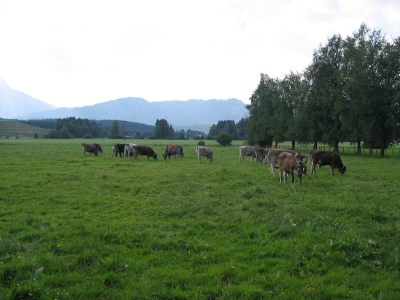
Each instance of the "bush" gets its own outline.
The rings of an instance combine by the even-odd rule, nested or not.
[[[197,145],[200,146],[205,146],[205,142],[202,140],[200,141],[198,141]]]
[[[216,141],[222,146],[227,146],[231,145],[232,141],[232,137],[229,133],[221,131],[217,136]]]
[[[86,133],[88,134],[85,134],[83,138],[86,139],[93,139],[93,137],[90,133]]]

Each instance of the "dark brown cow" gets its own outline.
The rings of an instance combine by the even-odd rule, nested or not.
[[[346,166],[344,166],[339,155],[337,153],[328,151],[312,150],[311,150],[309,154],[309,158],[308,158],[311,162],[311,173],[315,175],[315,168],[318,163],[319,167],[320,167],[328,164],[331,168],[331,175],[334,175],[334,168],[338,169],[340,174],[344,174],[346,170]]]
[[[112,153],[117,157],[119,154],[122,159],[125,149],[125,144],[114,144],[112,148]]]
[[[99,153],[103,153],[102,147],[98,144],[96,143],[94,144],[96,148]]]
[[[283,152],[279,154],[278,162],[280,170],[280,183],[282,183],[282,178],[286,184],[287,182],[287,175],[290,174],[292,179],[292,185],[294,182],[294,178],[297,174],[299,182],[299,185],[301,185],[302,175],[305,174],[306,168],[306,167],[305,163],[300,160],[295,155],[287,152]]]
[[[82,143],[82,146],[84,157],[86,152],[90,153],[94,153],[96,157],[98,155],[98,151],[97,148],[95,144],[92,144]]]
[[[133,147],[134,153],[133,153],[135,161],[136,160],[138,155],[143,155],[147,157],[149,160],[149,157],[151,157],[156,160],[157,160],[157,155],[151,147],[147,146],[143,146],[136,145],[134,146]]]
[[[179,157],[183,157],[184,155],[182,146],[174,144],[170,144],[172,145],[167,145],[166,148],[165,153],[161,156],[163,156],[165,160],[168,156],[169,159],[172,155],[173,156],[176,158],[177,154],[178,156]]]

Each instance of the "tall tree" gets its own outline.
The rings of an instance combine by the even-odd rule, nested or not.
[[[246,129],[246,133],[250,144],[258,143],[259,147],[271,147],[274,138],[274,134],[273,130],[274,126],[274,115],[275,111],[274,104],[274,100],[278,95],[278,80],[273,79],[265,74],[261,74],[261,78],[258,87],[253,93],[250,99],[251,104],[246,106],[249,111],[249,118],[248,125]]]
[[[343,60],[344,53],[343,40],[340,35],[334,35],[325,46],[320,46],[314,53],[313,57],[314,79],[313,86],[315,99],[318,103],[320,107],[322,116],[319,120],[319,126],[323,132],[323,141],[334,146],[334,152],[338,152],[338,144],[344,138],[342,130],[342,123],[341,118],[343,106],[344,82],[342,74],[344,58]]]
[[[117,138],[119,135],[120,131],[118,122],[115,120],[114,120],[112,125],[110,129],[110,134],[111,138]]]

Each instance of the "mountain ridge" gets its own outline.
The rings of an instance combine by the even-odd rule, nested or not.
[[[108,101],[88,106],[69,108],[60,108],[52,110],[37,112],[17,117],[20,119],[35,119],[58,118],[74,117],[79,118],[85,118],[98,120],[103,119],[111,119],[124,120],[147,124],[155,124],[157,119],[165,119],[171,124],[177,125],[202,124],[215,124],[220,120],[233,120],[237,122],[248,114],[243,102],[235,98],[223,100],[212,99],[208,100],[199,100],[193,99],[185,101],[170,100],[166,101],[150,102],[142,98],[130,97],[126,97]]]

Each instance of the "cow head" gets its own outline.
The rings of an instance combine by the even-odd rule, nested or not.
[[[340,174],[344,174],[346,170],[346,166],[341,167],[343,168],[339,168],[339,172]]]
[[[298,161],[298,176],[301,177],[302,175],[306,175],[307,168],[304,162],[300,161]]]
[[[157,160],[157,154],[156,153],[151,156],[156,160]]]
[[[162,156],[165,158],[163,159],[166,159],[168,155],[166,151]]]
[[[301,152],[298,152],[294,155],[297,160],[302,161],[303,161],[304,158],[308,156],[304,156]]]

